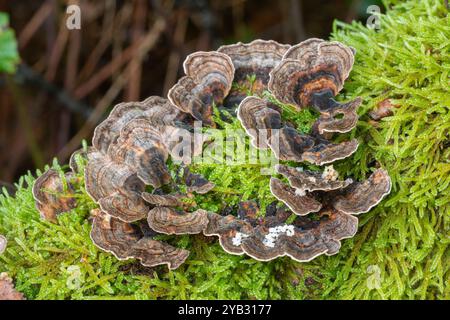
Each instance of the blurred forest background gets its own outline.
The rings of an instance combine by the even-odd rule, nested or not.
[[[96,0],[65,1],[61,0],[0,0],[0,11],[9,14],[10,26],[16,34],[20,60],[14,73],[10,75],[0,75],[0,186],[8,186],[28,170],[42,168],[56,156],[61,163],[66,162],[71,153],[78,148],[83,139],[89,140],[96,125],[106,116],[113,105],[120,102],[141,100],[151,95],[164,95],[182,74],[182,62],[189,53],[200,50],[214,50],[220,45],[239,41],[246,42],[259,38],[294,44],[310,37],[328,38],[334,19],[349,22],[353,20],[366,20],[368,16],[367,9],[371,4],[382,6],[378,0],[201,0]],[[66,9],[69,4],[78,4],[81,9],[81,30],[70,30],[65,26],[68,16]]]

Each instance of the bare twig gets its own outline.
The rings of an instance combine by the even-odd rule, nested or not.
[[[129,76],[130,80],[126,89],[125,96],[125,101],[134,101],[139,99],[140,95],[141,80],[142,70],[142,61],[141,57],[137,56],[131,60],[130,64],[133,65],[129,69],[131,73]],[[138,41],[142,38],[144,32],[146,16],[147,16],[147,6],[145,0],[138,0],[135,2],[133,18],[134,22],[132,29],[132,36],[133,42]]]
[[[147,47],[151,47],[159,38],[159,36],[165,27],[165,21],[159,18],[155,23],[152,29],[145,37],[142,41],[137,41],[129,47],[120,55],[114,58],[109,64],[104,67],[88,81],[77,88],[75,92],[75,98],[81,99],[85,97],[113,74],[117,70],[135,56],[138,52],[145,51]]]
[[[93,73],[100,59],[110,44],[117,28],[121,29],[122,25],[120,22],[116,24],[116,3],[114,0],[110,0],[105,2],[105,14],[103,20],[102,26],[101,37],[97,44],[88,57],[85,63],[80,72],[78,81],[85,79]],[[128,11],[126,5],[117,15],[119,17]]]
[[[34,15],[28,23],[24,28],[20,34],[18,40],[19,48],[21,49],[25,47],[36,32],[42,24],[48,17],[51,13],[53,8],[52,3],[48,2],[45,2]]]
[[[49,66],[45,74],[45,78],[50,82],[53,82],[55,76],[58,69],[58,66],[67,43],[68,38],[69,34],[69,30],[65,26],[63,21],[60,26],[58,35],[56,41],[56,43],[52,50],[49,61]]]
[[[21,64],[18,68],[16,75],[17,81],[25,81],[33,85],[38,86],[42,90],[54,96],[58,102],[73,112],[81,115],[87,119],[91,113],[91,108],[83,103],[76,100],[69,94],[64,90],[47,81],[46,79],[25,64]]]
[[[130,62],[122,74],[118,76],[106,94],[97,104],[94,111],[83,126],[78,132],[58,153],[58,159],[63,160],[67,159],[70,155],[80,144],[81,140],[87,138],[103,115],[106,109],[109,107],[128,81],[130,76],[135,72],[135,68],[139,68],[140,64],[134,64]],[[144,38],[144,40],[136,53],[135,58],[141,61],[144,57],[153,47],[156,43],[165,25],[161,20],[157,20],[154,26]],[[154,27],[159,24],[159,27]]]
[[[181,50],[181,46],[184,41],[186,33],[188,22],[187,14],[184,10],[180,10],[177,15],[177,23],[176,28],[174,34],[174,42],[175,48],[171,50],[169,57],[164,85],[163,90],[163,94],[166,95],[170,88],[175,82],[177,78],[180,61],[182,57]]]
[[[11,77],[7,77],[8,86],[13,97],[15,102],[17,113],[19,120],[21,126],[23,130],[27,144],[35,166],[39,168],[43,166],[44,164],[43,156],[37,143],[33,128],[32,121],[30,120],[29,113],[25,104],[22,99],[22,95],[16,83],[12,79]]]

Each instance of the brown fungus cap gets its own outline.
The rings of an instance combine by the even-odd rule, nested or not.
[[[296,214],[301,216],[306,215],[312,212],[318,212],[322,207],[321,203],[307,193],[303,190],[293,188],[276,178],[272,177],[270,180],[270,188],[271,192],[276,198],[284,203]]]
[[[321,114],[317,126],[319,133],[330,132],[348,132],[355,126],[358,118],[356,111],[361,103],[360,97],[347,103],[336,102],[333,98],[342,89],[343,85],[349,74],[354,62],[354,50],[338,42],[329,42],[313,38],[292,47],[285,53],[282,60],[271,73],[269,88],[276,98],[285,103],[295,105],[300,109],[313,105]],[[342,115],[341,119],[338,115]]]
[[[355,182],[343,191],[344,195],[337,197],[336,201],[333,204],[334,208],[342,212],[349,214],[358,214],[368,212],[373,207],[377,205],[386,195],[390,193],[391,187],[391,180],[386,170],[382,169],[377,169],[368,179],[362,182]]]
[[[317,139],[314,146],[303,153],[301,159],[307,162],[318,165],[322,165],[326,164],[342,159],[346,158],[352,155],[357,149],[359,145],[358,141],[354,139],[336,144],[328,141],[324,139]]]
[[[335,132],[344,133],[349,131],[353,129],[356,125],[358,120],[357,109],[360,105],[362,101],[361,97],[356,99],[349,102],[343,104],[332,101],[332,105],[333,104],[337,105],[321,111],[320,116],[315,125],[319,134],[323,134],[327,132]],[[336,116],[343,115],[339,118]]]
[[[122,103],[115,106],[106,120],[105,120],[96,127],[92,141],[94,147],[101,152],[106,153],[110,144],[114,143],[118,138],[123,127],[131,120],[135,118],[142,117],[163,124],[171,124],[178,122],[191,121],[186,113],[182,112],[173,105],[166,99],[156,96],[152,96],[141,102],[134,102]]]
[[[254,96],[248,96],[240,104],[237,110],[237,116],[239,120],[249,136],[250,136],[252,145],[261,149],[265,149],[269,147],[269,141],[271,137],[271,133],[273,129],[281,129],[281,116],[279,112],[269,107],[267,102],[264,100]]]
[[[155,121],[152,118],[148,119],[143,117],[139,117],[131,120],[121,129],[120,136],[115,144],[111,145],[108,150],[109,155],[115,159],[118,148],[128,150],[131,144],[144,155],[147,149],[155,147],[160,149],[159,153],[165,156],[170,155],[174,161],[181,162],[187,164],[191,163],[192,157],[201,154],[203,143],[203,137],[200,135],[196,136],[193,128],[189,125],[180,123],[176,124],[166,124]],[[127,156],[126,151],[118,154],[123,158]]]
[[[207,211],[203,210],[199,210],[192,212],[184,212],[176,210],[172,208],[164,207],[155,207],[149,211],[147,220],[150,228],[160,233],[167,234],[196,234],[201,233],[208,223]]]
[[[224,250],[232,254],[246,254],[257,260],[264,261],[269,261],[281,256],[288,256],[297,261],[309,261],[321,254],[333,255],[339,251],[341,239],[352,237],[356,233],[358,222],[357,218],[334,210],[323,210],[317,214],[321,218],[317,221],[312,221],[305,217],[297,217],[293,224],[286,224],[284,220],[277,216],[272,219],[266,217],[266,224],[254,224],[230,215],[224,217],[210,212],[208,227],[204,230],[205,235],[219,235],[219,241]]]
[[[56,170],[50,169],[37,178],[34,183],[32,191],[36,206],[39,211],[42,218],[55,223],[57,215],[71,210],[76,207],[76,201],[72,194],[74,190],[70,181],[73,175],[69,173],[65,177],[66,183],[63,182],[59,174]],[[64,191],[64,185],[68,188]]]
[[[144,183],[138,177],[128,166],[110,161],[108,157],[104,157],[98,152],[93,152],[88,154],[88,162],[85,172],[85,181],[87,193],[99,204],[101,209],[107,212],[112,216],[127,222],[137,221],[146,217],[148,209],[144,201],[140,196],[145,187]]]
[[[207,125],[213,125],[212,114],[214,104],[220,105],[228,94],[231,88],[234,72],[234,67],[229,56],[218,52],[195,52],[187,57],[184,63],[184,69],[186,76],[182,78],[169,90],[168,95],[170,101],[178,108],[182,111],[191,114],[195,119],[203,122]]]
[[[256,201],[254,200],[248,200],[240,202],[239,201],[237,216],[242,219],[250,220],[254,220],[258,218],[257,217],[259,212],[259,207]]]
[[[183,207],[186,205],[182,200],[187,197],[187,195],[181,194],[165,194],[161,195],[144,192],[143,194],[142,192],[142,198],[148,203],[154,206],[175,207]]]
[[[276,171],[286,177],[292,187],[299,190],[311,192],[314,191],[328,191],[345,188],[354,181],[351,179],[341,180],[337,180],[337,173],[330,173],[330,171],[336,172],[331,168],[323,172],[315,172],[298,168],[291,167],[284,165],[276,165]]]
[[[284,54],[290,47],[290,45],[284,45],[272,40],[262,40],[258,39],[248,43],[243,43],[239,42],[235,44],[221,46],[217,51],[228,55],[232,60],[235,70],[234,78],[233,82],[239,86],[249,85],[249,78],[254,77],[251,90],[256,94],[261,94],[267,87],[269,80],[269,74],[272,69],[279,64]],[[245,91],[241,93],[239,89],[232,88],[227,99],[237,105],[246,95]]]
[[[13,281],[12,280],[5,271],[4,273],[0,273],[0,301],[3,300],[26,300],[23,294],[17,291],[14,287]]]
[[[170,175],[167,168],[166,163],[169,156],[169,152],[164,144],[160,135],[145,119],[133,119],[124,126],[121,131],[120,136],[115,144],[111,145],[108,150],[108,154],[112,161],[125,164],[146,184],[157,188],[164,184],[168,183],[170,179]]]
[[[275,156],[279,159],[285,161],[291,161],[302,162],[303,158],[302,156],[306,151],[311,149],[314,145],[315,139],[309,135],[300,133],[294,128],[287,126],[283,126],[278,132],[278,134],[272,135],[272,139],[269,144]]]
[[[186,169],[185,167],[183,176],[184,182],[187,187],[187,192],[191,193],[194,192],[200,194],[204,194],[212,190],[215,186],[215,184],[209,181],[199,174],[195,174],[191,172],[187,167]]]
[[[312,97],[314,93],[330,92],[334,97],[342,88],[345,80],[349,74],[354,62],[354,53],[352,49],[338,42],[329,42],[318,39],[310,39],[291,47],[284,55],[282,60],[272,71],[270,75],[269,90],[274,94],[276,98],[285,103],[295,105],[302,108],[312,104]]]
[[[251,96],[244,99],[239,106],[237,112],[237,116],[247,133],[251,138],[251,142],[255,147],[262,148],[270,147],[277,158],[284,161],[308,162],[319,165],[328,163],[348,157],[355,152],[358,146],[358,140],[354,140],[342,142],[338,144],[333,143],[318,134],[314,134],[310,135],[301,133],[292,127],[282,123],[280,112],[270,107],[270,104],[265,100],[258,97]]]
[[[223,249],[227,252],[233,254],[243,254],[244,252],[241,246],[241,239],[240,235],[245,234],[251,234],[253,228],[252,228],[251,224],[247,222],[232,215],[222,216],[218,214],[214,213],[208,213],[208,222],[207,226],[203,232],[207,236],[219,236],[219,242]]]
[[[169,269],[177,269],[185,260],[190,253],[186,250],[175,248],[167,244],[143,236],[137,227],[114,218],[100,210],[95,210],[91,234],[91,238],[95,245],[103,250],[114,254],[119,260],[136,259],[140,260],[144,266],[151,267],[164,264],[168,265]]]

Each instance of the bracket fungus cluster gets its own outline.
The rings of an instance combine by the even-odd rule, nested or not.
[[[257,199],[240,203],[238,213],[226,215],[203,210],[186,200],[196,194],[206,194],[214,190],[214,184],[198,174],[190,172],[189,167],[194,157],[202,153],[204,138],[196,135],[196,122],[201,121],[204,127],[214,127],[213,108],[226,108],[237,116],[255,148],[270,149],[279,160],[324,165],[349,156],[359,147],[357,139],[336,143],[331,140],[333,133],[345,133],[355,127],[358,119],[356,111],[361,102],[361,98],[345,103],[337,102],[334,98],[342,88],[354,62],[354,50],[340,43],[311,39],[294,46],[280,44],[274,41],[256,40],[247,44],[239,43],[220,47],[217,51],[192,53],[184,62],[184,75],[168,93],[168,99],[153,96],[144,101],[119,104],[95,130],[91,147],[82,152],[87,161],[84,171],[85,190],[99,206],[93,212],[91,239],[100,248],[113,254],[119,259],[137,259],[145,266],[167,265],[171,270],[181,265],[188,256],[189,252],[154,239],[155,234],[181,235],[202,233],[207,236],[218,236],[221,245],[228,253],[245,254],[264,262],[280,256],[288,256],[298,261],[308,261],[321,254],[331,255],[338,252],[341,239],[352,237],[357,230],[358,220],[354,215],[366,212],[382,200],[390,190],[390,178],[384,169],[376,169],[366,181],[340,180],[331,165],[322,172],[309,171],[283,164],[276,166],[276,176],[270,178],[270,190],[279,201],[264,209],[265,215],[261,216]],[[50,170],[36,180],[33,191],[37,207],[43,218],[54,221],[59,213],[68,211],[76,206],[76,200],[70,196],[73,186],[69,183],[63,183],[60,174],[54,170]],[[313,107],[320,115],[307,135],[283,120],[281,108],[264,98],[266,90],[281,103],[293,105],[297,110]],[[169,158],[182,165],[184,171],[183,176],[175,179],[167,164]],[[71,161],[72,173],[67,173],[67,182],[78,170],[75,161]],[[252,95],[241,89],[250,84]],[[57,196],[64,191],[67,196]]]

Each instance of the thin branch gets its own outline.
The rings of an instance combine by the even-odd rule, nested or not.
[[[40,88],[49,94],[53,95],[59,103],[73,112],[79,114],[85,118],[89,117],[91,113],[91,107],[83,103],[76,100],[69,94],[64,90],[56,86],[49,82],[43,77],[25,64],[21,64],[18,68],[15,77],[16,82],[21,82],[25,81]]]
[[[43,23],[48,17],[51,14],[53,7],[52,3],[48,2],[45,2],[34,15],[28,23],[24,28],[19,36],[18,41],[19,47],[20,49],[24,48]]]
[[[129,47],[120,55],[116,57],[107,65],[101,69],[101,70],[85,83],[81,85],[76,89],[74,94],[77,99],[81,99],[85,97],[94,90],[112,75],[116,71],[122,67],[126,63],[130,61],[138,52],[145,51],[147,47],[152,46],[159,38],[159,36],[165,28],[165,21],[159,18],[155,23],[152,29],[142,41],[137,41]]]

